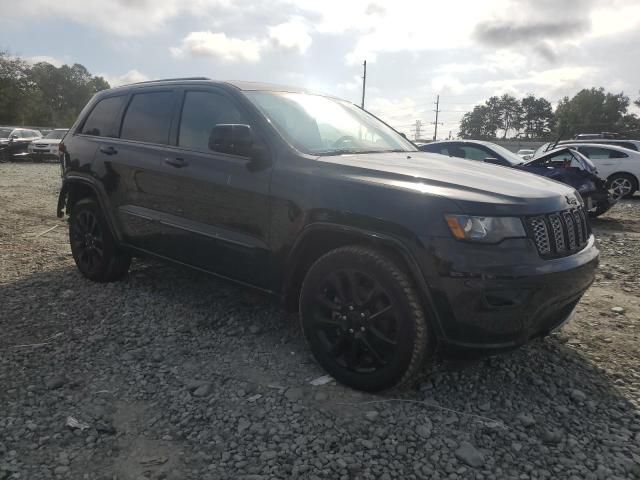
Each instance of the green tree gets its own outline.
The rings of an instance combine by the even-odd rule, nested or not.
[[[21,60],[0,51],[0,124],[66,126],[70,126],[89,99],[98,91],[109,88],[109,84],[101,77],[94,76],[83,66],[79,64],[56,67],[43,61],[32,66]]]
[[[551,103],[542,97],[536,98],[532,93],[521,100],[522,114],[521,118],[523,131],[526,138],[531,139],[542,139],[548,136],[554,125],[554,115]]]
[[[606,131],[621,132],[625,123],[625,116],[630,103],[629,98],[622,93],[615,94],[607,92],[602,88],[581,89],[573,98],[565,97],[560,101],[556,109],[557,131],[563,136],[572,137],[579,133],[596,133]]]
[[[502,139],[506,138],[509,131],[514,130],[516,134],[520,129],[522,124],[522,107],[519,101],[511,95],[505,93],[505,94],[500,97],[497,104],[499,115],[499,128],[503,130],[503,134]]]
[[[29,83],[28,79],[29,69],[28,64],[19,58],[12,57],[6,52],[0,50],[0,124],[8,124],[19,123],[22,118],[24,105],[29,93]]]

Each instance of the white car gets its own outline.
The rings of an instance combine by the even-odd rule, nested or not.
[[[44,137],[31,142],[28,146],[28,153],[33,159],[40,160],[47,158],[58,158],[59,152],[59,144],[66,133],[68,129],[54,129]]]
[[[521,149],[517,151],[517,155],[524,159],[524,160],[528,160],[531,159],[535,151],[536,150],[530,149]]]
[[[640,152],[614,145],[607,145],[595,143],[569,143],[563,142],[561,146],[574,148],[591,160],[598,170],[598,176],[605,179],[614,199],[627,198],[632,196],[638,190],[640,182]]]

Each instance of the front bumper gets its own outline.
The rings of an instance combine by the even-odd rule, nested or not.
[[[441,253],[435,264],[438,274],[427,279],[436,311],[440,342],[444,350],[477,349],[486,351],[511,349],[552,331],[567,319],[584,293],[593,281],[598,263],[598,252],[592,234],[585,248],[571,256],[549,260],[541,259],[531,241],[527,239],[517,239],[506,241],[500,246],[479,245],[444,239],[437,243],[436,251]],[[448,251],[456,253],[445,259],[443,254]]]

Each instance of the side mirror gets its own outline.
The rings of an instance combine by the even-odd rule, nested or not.
[[[12,134],[11,136],[10,134],[9,141],[13,141],[19,138],[20,137],[16,134]]]
[[[248,157],[253,157],[253,134],[249,125],[241,124],[216,124],[210,133],[208,146],[210,150],[230,154]]]

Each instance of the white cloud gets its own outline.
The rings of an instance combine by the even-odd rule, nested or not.
[[[224,33],[215,33],[208,31],[202,31],[198,32],[192,32],[183,39],[180,47],[175,47],[171,48],[171,53],[178,58],[187,54],[195,56],[207,56],[216,57],[229,62],[241,61],[250,62],[256,62],[260,60],[260,54],[263,47],[263,43],[254,39],[245,40],[229,37]]]
[[[459,79],[451,75],[442,75],[436,77],[432,79],[431,84],[432,89],[437,92],[444,94],[458,95],[464,93],[468,89],[467,85],[462,83]]]
[[[269,28],[269,37],[276,46],[286,49],[293,49],[297,50],[302,54],[306,52],[312,42],[312,39],[308,32],[308,27],[298,19],[290,21]]]
[[[133,69],[121,75],[100,74],[97,76],[102,76],[110,85],[111,87],[145,81],[150,79],[148,76],[135,69]]]
[[[230,62],[243,62],[254,63],[259,61],[263,53],[270,50],[285,50],[294,51],[303,54],[307,51],[312,42],[312,38],[308,32],[308,28],[298,17],[287,22],[268,27],[264,37],[244,39],[232,37],[223,32],[199,31],[190,33],[183,39],[179,47],[172,47],[170,51],[174,57],[195,56],[213,57]]]
[[[24,22],[27,17],[29,27],[34,29],[40,19],[44,19],[48,22],[58,19],[68,20],[81,25],[93,27],[123,37],[129,37],[142,36],[158,30],[182,11],[195,6],[197,0],[165,0],[153,3],[142,0],[131,1],[127,0],[67,0],[55,2],[48,0],[21,0],[18,8],[4,8],[0,20],[0,24],[4,20],[12,23],[18,21]],[[212,0],[206,3],[213,5],[219,2]]]
[[[56,67],[60,67],[66,63],[68,63],[61,59],[55,57],[44,55],[37,56],[32,56],[24,58],[24,60],[31,64],[37,64],[35,63],[45,62],[50,64]]]

